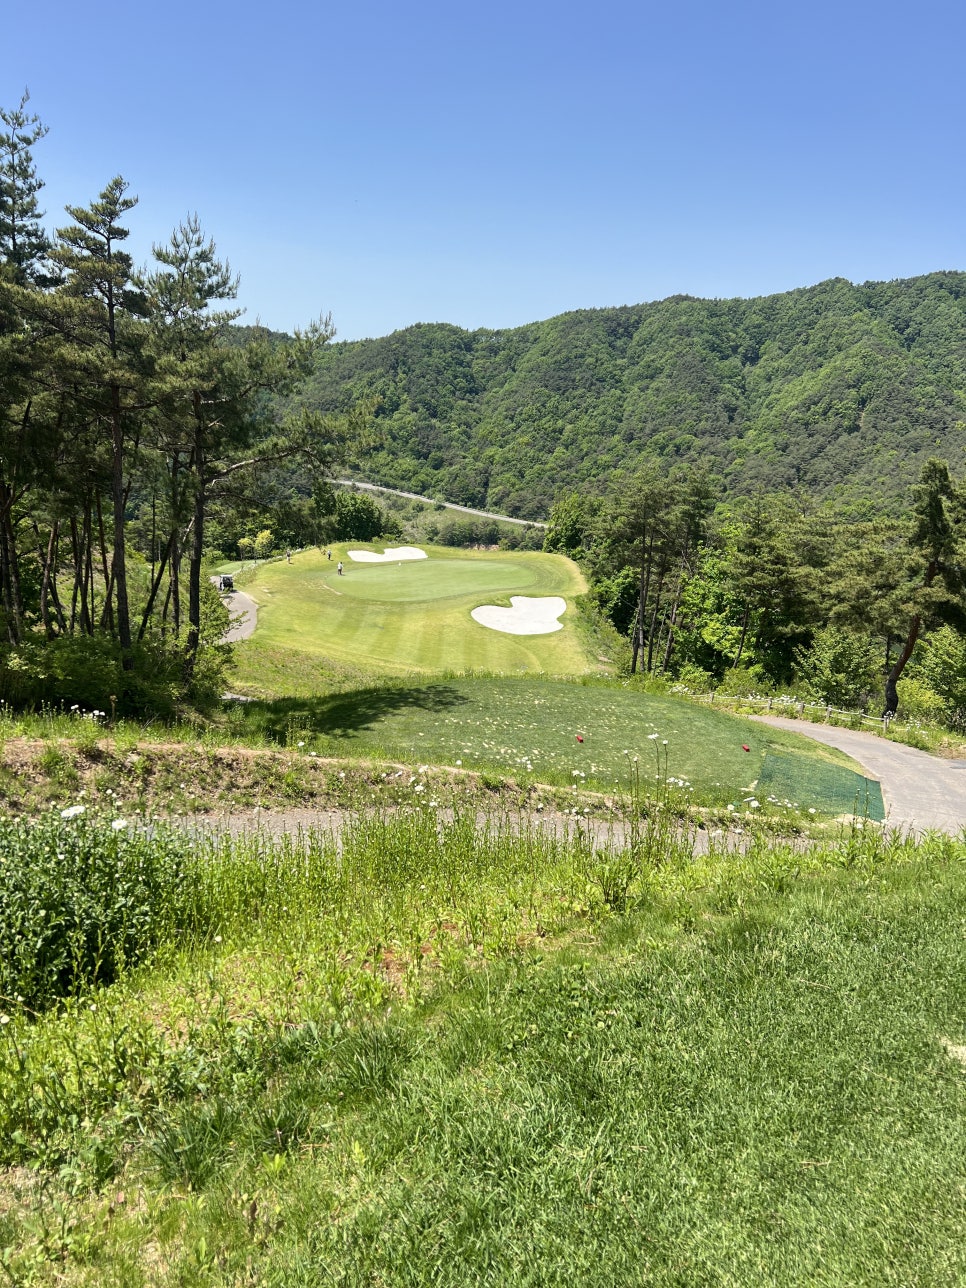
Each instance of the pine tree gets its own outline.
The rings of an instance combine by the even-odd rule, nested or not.
[[[182,534],[191,533],[188,572],[188,626],[184,647],[184,675],[189,682],[193,675],[201,642],[202,571],[208,510],[214,491],[261,465],[300,454],[324,470],[327,460],[341,460],[347,443],[358,432],[358,417],[325,417],[294,410],[279,422],[266,413],[264,393],[289,394],[310,371],[316,352],[334,334],[327,318],[286,344],[274,345],[258,334],[244,346],[226,344],[226,330],[239,311],[211,307],[235,299],[238,281],[193,216],[175,230],[167,246],[153,248],[159,268],[140,279],[151,320],[151,349],[158,403],[153,417],[159,428],[158,441],[169,483],[171,575],[176,596]],[[145,630],[154,593],[141,628]],[[176,609],[175,624],[180,629],[180,617]]]
[[[916,580],[908,587],[908,623],[903,646],[886,679],[885,694],[885,714],[894,715],[898,708],[897,684],[912,655],[923,627],[941,622],[963,630],[966,626],[966,569],[964,565],[966,529],[966,498],[962,486],[953,483],[947,462],[933,458],[923,466],[919,482],[914,491],[914,516],[908,545],[917,562]]]
[[[67,206],[67,212],[75,223],[59,230],[51,257],[64,276],[52,299],[51,316],[60,338],[57,378],[63,390],[71,390],[77,411],[93,430],[96,444],[106,443],[109,459],[112,530],[107,599],[113,603],[113,626],[121,648],[124,669],[132,668],[132,637],[126,562],[126,506],[132,481],[131,472],[139,444],[142,418],[150,399],[146,389],[142,356],[144,329],[135,322],[143,313],[143,300],[132,284],[132,258],[119,247],[130,234],[120,221],[137,205],[137,199],[126,195],[127,183],[116,176],[89,207]]]
[[[47,282],[46,260],[50,242],[40,223],[42,217],[37,196],[43,185],[37,175],[33,157],[33,146],[47,134],[47,128],[36,115],[28,114],[26,110],[30,95],[25,91],[17,110],[0,109],[0,120],[5,128],[0,131],[0,261],[10,269],[12,279],[21,284]]]
[[[38,364],[33,333],[27,323],[32,295],[50,281],[46,257],[50,244],[41,226],[37,195],[43,183],[37,177],[32,148],[48,132],[38,117],[25,111],[29,96],[26,92],[15,110],[0,109],[0,217],[0,593],[8,642],[18,644],[24,631],[24,612],[15,507],[36,485],[38,468],[42,472],[45,465],[32,426],[30,396]]]

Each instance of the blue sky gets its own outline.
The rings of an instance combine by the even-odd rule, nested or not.
[[[677,293],[716,296],[767,294],[841,275],[861,282],[966,266],[966,80],[961,73],[966,5],[926,0],[919,4],[684,0],[676,5],[603,0],[595,5],[522,0],[476,4],[276,1],[172,0],[160,7],[129,2],[102,11],[49,0],[36,15],[21,3],[5,16],[0,62],[0,104],[15,107],[25,86],[50,133],[35,150],[49,226],[64,224],[64,203],[87,204],[113,175],[122,173],[141,202],[131,217],[131,248],[139,261],[191,211],[241,276],[246,319],[289,330],[331,310],[340,339],[380,335],[422,320],[505,328],[576,308],[635,303]]]

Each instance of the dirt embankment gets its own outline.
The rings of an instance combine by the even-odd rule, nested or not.
[[[0,806],[16,813],[79,802],[167,816],[194,815],[267,825],[269,814],[288,821],[270,830],[290,830],[364,810],[433,803],[443,810],[457,805],[487,811],[572,814],[579,802],[571,789],[522,785],[458,769],[418,768],[400,763],[326,759],[296,750],[165,742],[130,742],[105,738],[78,743],[65,740],[10,739],[4,744],[0,772]],[[603,796],[584,792],[578,806],[599,816],[618,817],[619,809]]]

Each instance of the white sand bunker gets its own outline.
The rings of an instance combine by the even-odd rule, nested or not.
[[[551,633],[563,629],[563,623],[557,620],[566,609],[566,602],[561,596],[537,597],[511,596],[511,608],[488,605],[477,607],[471,613],[472,618],[485,627],[507,633],[518,635],[535,635]]]
[[[387,547],[383,554],[361,550],[347,550],[348,557],[354,561],[372,563],[424,559],[428,557],[424,550],[409,546],[397,547],[399,548]]]

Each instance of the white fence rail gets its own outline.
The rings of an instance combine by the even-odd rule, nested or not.
[[[712,691],[708,693],[690,693],[691,698],[707,701],[713,705],[757,708],[766,713],[801,719],[813,723],[843,724],[853,728],[870,725],[886,734],[894,717],[886,714],[880,717],[841,709],[822,703],[808,702],[791,698],[750,695],[742,696]],[[821,719],[816,718],[821,712]]]

